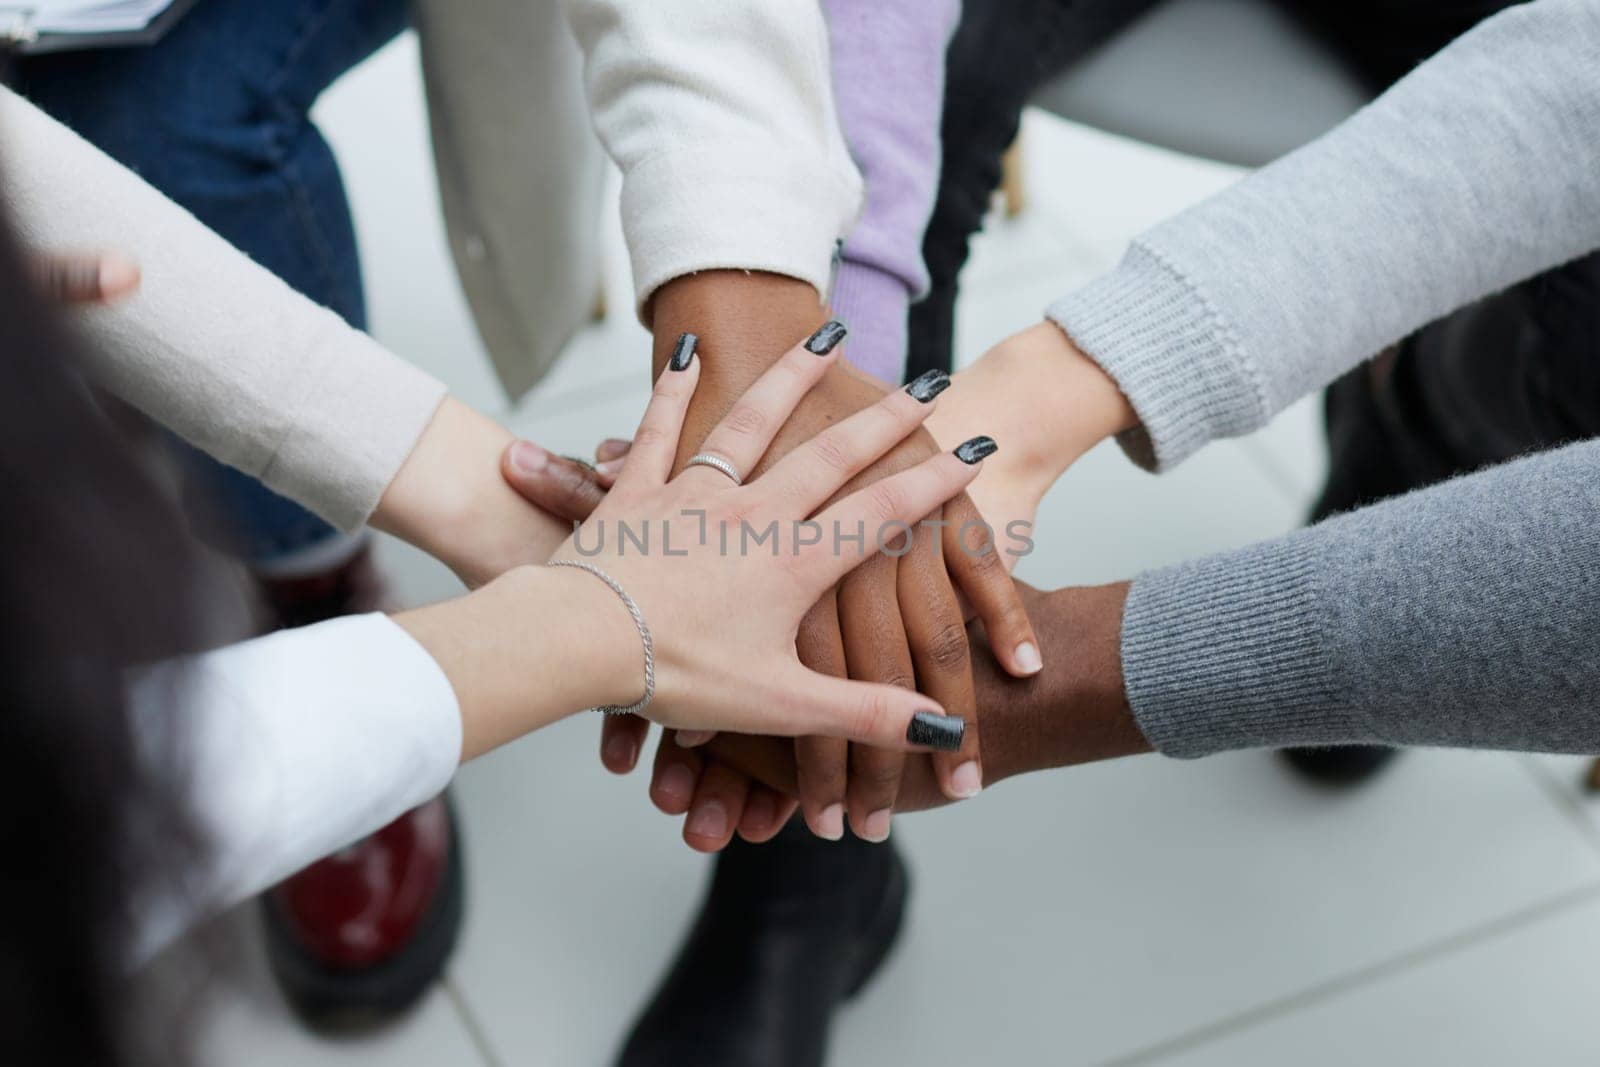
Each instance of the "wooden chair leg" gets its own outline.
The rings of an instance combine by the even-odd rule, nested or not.
[[[1593,793],[1600,793],[1600,758],[1597,758],[1591,766],[1586,781],[1586,788]]]
[[[1023,139],[1021,133],[1007,150],[1002,158],[1002,173],[1000,189],[1003,199],[1005,217],[1015,218],[1021,215],[1025,209],[1027,201],[1023,152]]]

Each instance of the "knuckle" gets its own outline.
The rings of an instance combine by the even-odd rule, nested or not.
[[[757,408],[746,403],[740,403],[733,408],[726,417],[724,427],[729,433],[743,437],[751,437],[761,435],[766,429],[769,421],[765,413]]]
[[[955,621],[945,621],[935,628],[919,645],[920,658],[942,673],[952,673],[965,668],[969,661],[969,644],[965,628]]]
[[[873,690],[859,697],[848,724],[854,738],[872,738],[880,735],[890,713],[888,696],[881,691]]]
[[[810,759],[802,756],[797,763],[797,775],[802,789],[815,793],[823,793],[835,796],[843,792],[847,779],[846,770],[843,759],[830,756],[813,755]]]
[[[815,439],[813,446],[813,452],[819,464],[832,474],[842,476],[851,473],[853,466],[846,444],[841,435],[835,432],[828,432]]]
[[[872,752],[871,757],[858,760],[852,769],[851,784],[853,789],[858,788],[872,794],[894,793],[901,777],[901,759],[897,753]]]
[[[646,424],[639,427],[634,438],[635,448],[648,449],[659,447],[666,444],[668,436],[663,428],[653,424]]]
[[[897,666],[886,671],[880,679],[881,684],[903,689],[914,689],[915,685],[911,670]]]
[[[868,489],[868,503],[873,517],[880,522],[895,518],[905,510],[906,495],[902,487],[891,481],[877,482]]]

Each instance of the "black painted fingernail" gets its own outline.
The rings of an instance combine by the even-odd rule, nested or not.
[[[963,462],[970,465],[975,464],[996,452],[999,446],[990,436],[977,436],[963,443],[954,450],[955,456]]]
[[[846,337],[848,330],[843,322],[833,318],[820,327],[805,343],[804,347],[809,351],[819,356],[827,355]]]
[[[963,743],[965,721],[958,717],[942,715],[932,712],[918,712],[913,716],[906,733],[907,740],[912,744],[948,752],[958,751]]]
[[[914,399],[922,403],[929,403],[949,387],[952,379],[945,371],[934,369],[924,373],[905,387],[905,391]]]
[[[673,371],[683,371],[688,367],[695,353],[698,339],[694,333],[685,332],[678,338],[669,363],[669,368]]]

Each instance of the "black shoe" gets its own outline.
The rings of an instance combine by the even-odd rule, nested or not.
[[[1319,784],[1333,786],[1351,786],[1363,783],[1376,775],[1398,755],[1400,750],[1378,745],[1345,745],[1347,746],[1283,749],[1280,754],[1291,768],[1303,777]]]
[[[628,1039],[618,1061],[620,1067],[815,1067],[824,1063],[831,1020],[836,1007],[859,991],[880,967],[896,940],[909,891],[905,864],[890,845],[864,843],[848,835],[840,843],[821,841],[797,824],[766,845],[751,846],[737,840],[718,859],[710,892],[689,938]]]

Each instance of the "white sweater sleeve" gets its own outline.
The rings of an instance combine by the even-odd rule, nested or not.
[[[840,131],[834,107],[828,30],[818,0],[736,4],[717,0],[563,0],[585,56],[586,83],[597,132],[623,173],[622,214],[640,309],[659,286],[686,273],[719,268],[768,271],[805,280],[826,295],[837,245],[849,232],[861,207],[862,183]]]
[[[244,471],[347,530],[364,522],[418,440],[446,391],[441,383],[385,350],[257,265],[129,171],[11,91],[0,89],[0,174],[9,215],[28,249],[43,252],[98,250],[121,252],[139,263],[144,281],[138,294],[109,308],[89,309],[80,315],[95,362],[89,370],[99,383],[213,456]]]
[[[146,961],[198,919],[262,891],[314,861],[361,838],[444,790],[458,765],[462,741],[460,710],[451,686],[436,662],[409,634],[381,613],[344,618],[280,633],[148,669],[130,687],[130,708],[147,756],[159,775],[179,777],[208,851],[200,870],[185,873],[182,894],[149,902],[136,955]]]

